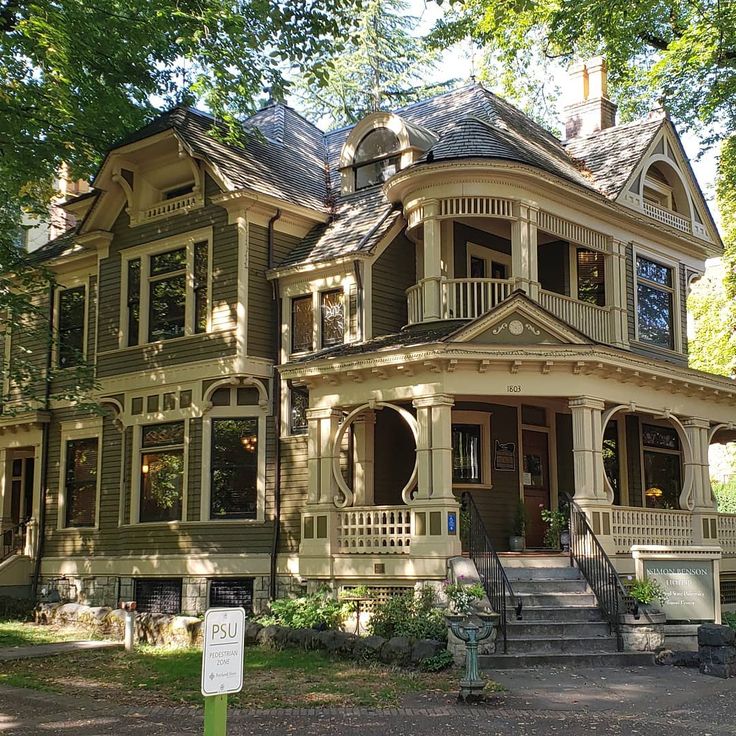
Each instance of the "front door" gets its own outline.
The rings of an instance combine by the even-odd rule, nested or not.
[[[34,458],[13,458],[10,463],[11,471],[11,492],[10,515],[11,522],[14,527],[29,517],[32,511],[34,464]]]
[[[522,478],[524,490],[524,502],[527,516],[526,525],[526,547],[531,548],[539,548],[544,546],[543,541],[546,525],[541,518],[541,509],[550,507],[548,438],[546,433],[532,430],[524,430],[522,434],[523,452],[523,471]]]

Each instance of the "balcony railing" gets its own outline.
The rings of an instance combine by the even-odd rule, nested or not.
[[[611,330],[611,314],[609,309],[578,300],[561,294],[542,290],[540,294],[540,304],[549,311],[581,332],[599,342],[604,343],[610,342]]]
[[[616,554],[628,554],[632,545],[645,545],[688,546],[693,544],[693,529],[692,514],[687,511],[651,509],[645,509],[633,507],[612,507],[612,533]],[[736,524],[733,530],[736,534]]]
[[[736,514],[719,514],[718,521],[718,531],[719,541],[724,555],[736,556]]]
[[[203,204],[202,194],[191,192],[178,197],[162,201],[140,211],[137,218],[138,223],[148,222],[154,220],[167,217],[180,212],[185,213]]]
[[[382,506],[378,507],[353,507],[336,513],[337,552],[352,554],[409,554],[411,538],[411,510],[406,506]]]
[[[684,232],[691,233],[691,220],[669,210],[659,207],[644,200],[643,204],[643,210],[649,216],[661,222]]]

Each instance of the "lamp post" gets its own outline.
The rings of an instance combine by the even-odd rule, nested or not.
[[[480,620],[480,624],[475,623],[472,618],[456,615],[450,615],[446,616],[448,624],[454,635],[465,643],[466,653],[464,678],[460,682],[459,700],[466,702],[476,702],[481,700],[485,684],[480,675],[478,663],[478,648],[480,643],[490,637],[494,629],[498,625],[499,613],[476,613],[475,616]]]

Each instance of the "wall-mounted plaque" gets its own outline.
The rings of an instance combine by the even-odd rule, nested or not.
[[[714,571],[713,562],[709,560],[643,560],[645,575],[659,582],[667,596],[667,601],[661,607],[669,622],[713,621],[715,617]]]
[[[516,444],[512,442],[503,443],[496,439],[494,453],[494,469],[500,471],[516,471]]]

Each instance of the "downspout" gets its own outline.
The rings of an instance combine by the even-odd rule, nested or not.
[[[49,446],[49,422],[44,422],[42,426],[42,442],[40,476],[40,500],[38,526],[38,535],[32,582],[31,596],[35,600],[37,595],[41,564],[45,543],[45,536],[47,485]],[[50,340],[47,351],[46,360],[46,368],[43,406],[46,413],[50,408],[50,393],[51,381],[50,377],[52,366],[52,351],[54,315],[54,284],[49,286],[49,334]]]
[[[281,485],[281,384],[280,375],[277,367],[281,359],[280,351],[281,343],[281,322],[279,290],[278,280],[274,279],[273,284],[272,298],[275,303],[274,315],[275,353],[272,396],[272,403],[274,410],[275,453],[274,462],[274,526],[271,555],[269,596],[271,600],[275,600],[277,592],[277,557],[280,538]],[[269,270],[275,266],[274,248],[274,225],[281,216],[281,210],[277,209],[276,214],[268,221],[268,266]]]

